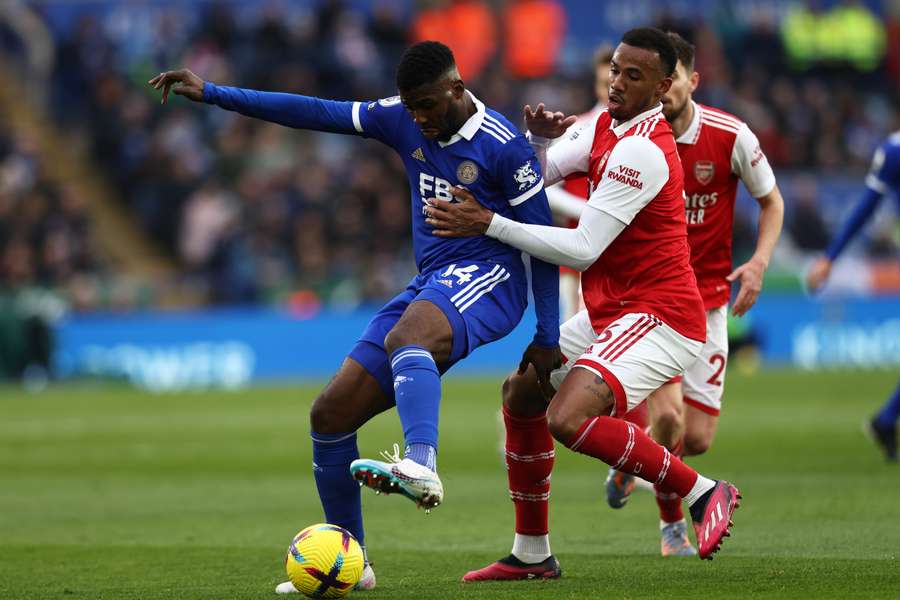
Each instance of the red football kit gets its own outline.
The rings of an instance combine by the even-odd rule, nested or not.
[[[677,147],[684,169],[685,206],[692,265],[706,309],[710,310],[728,304],[731,286],[725,279],[732,269],[732,231],[738,182],[742,180],[752,196],[757,199],[770,193],[775,188],[775,177],[756,137],[745,124],[736,117],[720,110],[694,103],[694,117],[689,127],[677,140]]]
[[[607,172],[607,161],[613,149],[621,140],[631,136],[646,137],[662,151],[669,169],[669,176],[656,197],[646,204],[592,266],[582,274],[582,286],[585,303],[596,331],[601,331],[608,324],[624,314],[645,312],[659,317],[676,331],[689,338],[700,341],[706,340],[705,318],[695,276],[690,266],[690,253],[685,226],[683,171],[670,126],[662,116],[661,109],[655,109],[649,116],[614,127],[611,116],[604,110],[597,119],[591,148],[588,173],[592,190],[598,189],[603,176],[631,186],[644,186],[639,170],[626,164],[612,165],[613,171]]]

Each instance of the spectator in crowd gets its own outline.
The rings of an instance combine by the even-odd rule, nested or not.
[[[443,39],[454,49],[464,78],[479,97],[517,119],[523,104],[541,100],[574,114],[589,109],[594,98],[583,69],[561,69],[566,26],[562,0],[420,0],[412,13],[400,0],[376,0],[364,11],[342,0],[320,0],[310,3],[263,3],[252,6],[229,2],[114,4],[106,10],[83,10],[75,26],[57,31],[57,57],[49,105],[60,125],[84,133],[94,159],[143,230],[149,232],[181,266],[188,282],[211,302],[282,302],[304,291],[323,303],[381,302],[411,274],[408,191],[399,161],[372,148],[309,132],[284,131],[231,114],[196,111],[188,105],[162,113],[142,85],[160,64],[179,63],[240,86],[307,93],[337,98],[378,98],[395,95],[391,66],[408,42],[426,38]],[[787,178],[794,172],[843,172],[858,179],[879,139],[899,125],[897,87],[884,86],[885,74],[896,72],[896,57],[888,54],[886,67],[848,77],[846,67],[793,60],[806,13],[801,5],[799,26],[783,18],[788,9],[766,4],[740,10],[734,3],[720,3],[702,20],[666,15],[666,24],[698,44],[697,60],[706,76],[697,98],[735,113],[752,125],[772,165]],[[105,296],[95,282],[106,267],[91,243],[83,198],[39,179],[38,157],[26,141],[7,134],[0,139],[0,235],[4,282],[37,282],[67,288],[80,305],[89,306]],[[800,179],[797,199],[787,196],[789,232],[799,248],[821,249],[831,214],[822,211],[821,194]],[[871,68],[871,56],[879,57],[878,26],[862,3],[846,2],[827,15],[872,42],[855,68]],[[887,8],[887,44],[897,41],[895,1]],[[753,229],[738,205],[736,230]]]

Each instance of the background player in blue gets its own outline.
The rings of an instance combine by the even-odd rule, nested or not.
[[[829,277],[833,263],[851,240],[863,227],[875,211],[884,196],[893,194],[900,214],[900,130],[890,136],[878,149],[874,155],[870,171],[865,181],[866,187],[865,193],[822,256],[814,262],[807,275],[807,287],[813,291],[819,289]],[[874,439],[883,450],[887,459],[891,461],[898,461],[897,440],[897,422],[900,417],[900,384],[893,394],[869,422],[869,427]]]
[[[270,93],[213,85],[185,69],[162,73],[148,82],[161,92],[165,103],[169,92],[291,127],[372,137],[395,149],[405,164],[411,190],[414,249],[419,275],[374,317],[336,374],[313,403],[310,416],[315,479],[327,521],[348,528],[364,546],[359,489],[351,474],[380,491],[400,492],[427,509],[440,504],[444,492],[436,471],[440,375],[476,348],[507,335],[518,323],[528,302],[525,267],[518,250],[487,237],[448,239],[435,237],[424,221],[425,198],[451,199],[450,187],[464,185],[496,212],[523,222],[550,225],[551,219],[538,162],[525,138],[500,114],[488,109],[464,87],[450,49],[438,42],[424,42],[407,49],[396,71],[399,96],[371,102],[338,102],[292,94]],[[550,371],[560,365],[558,311],[558,268],[532,258],[532,286],[539,328],[523,357],[521,369],[533,364],[547,386]],[[359,459],[355,432],[365,421],[396,404],[403,428],[406,450],[401,460],[398,447],[388,462]],[[362,587],[374,587],[374,575],[367,564]],[[291,591],[289,584],[281,584],[278,591]]]

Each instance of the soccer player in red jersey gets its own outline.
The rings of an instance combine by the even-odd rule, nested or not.
[[[694,69],[694,47],[676,33],[668,33],[679,58],[671,87],[663,99],[663,113],[671,125],[684,171],[686,217],[692,267],[696,276],[706,313],[706,342],[698,358],[683,374],[651,394],[648,400],[652,437],[679,457],[703,454],[711,445],[717,428],[728,356],[727,309],[732,282],[740,281],[740,288],[732,308],[733,315],[742,316],[754,305],[761,288],[764,274],[782,228],[784,204],[773,173],[756,137],[744,122],[729,113],[694,102],[691,96],[699,84],[699,75]],[[757,247],[750,260],[732,270],[732,233],[734,206],[739,180],[760,205]],[[656,496],[661,518],[661,552],[663,556],[697,554],[687,536],[680,498],[657,487]],[[634,477],[611,469],[606,483],[607,501],[615,509],[623,506],[633,486]]]
[[[561,326],[560,344],[567,362],[551,376],[552,389],[548,389],[531,368],[511,374],[504,383],[504,413],[507,432],[507,462],[511,494],[516,508],[516,534],[511,555],[465,576],[464,581],[556,577],[561,571],[549,548],[547,513],[554,438],[573,450],[597,458],[624,472],[637,475],[688,501],[702,558],[710,558],[726,537],[740,496],[735,486],[700,475],[622,416],[662,385],[684,371],[698,357],[706,338],[706,315],[691,265],[685,222],[683,172],[671,128],[662,115],[661,97],[669,90],[678,57],[667,35],[657,29],[641,28],[626,32],[612,59],[609,106],[592,125],[571,134],[544,154],[544,180],[551,184],[572,173],[587,173],[591,182],[591,195],[576,229],[516,224],[485,209],[463,188],[452,190],[459,202],[431,200],[426,221],[438,236],[489,235],[549,262],[571,266],[583,272],[582,289],[587,308]],[[568,122],[558,113],[545,113],[540,105],[537,112],[525,107],[530,132],[547,138],[562,135]]]

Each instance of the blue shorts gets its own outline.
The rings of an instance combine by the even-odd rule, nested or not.
[[[520,263],[510,265],[493,262],[464,261],[437,269],[413,278],[405,290],[390,301],[374,316],[349,355],[363,366],[378,382],[387,397],[393,399],[393,376],[384,343],[385,338],[411,303],[422,300],[431,302],[445,314],[452,328],[452,348],[450,358],[446,363],[437,365],[441,375],[480,346],[502,338],[511,332],[519,322],[527,305],[527,284],[524,266]]]

